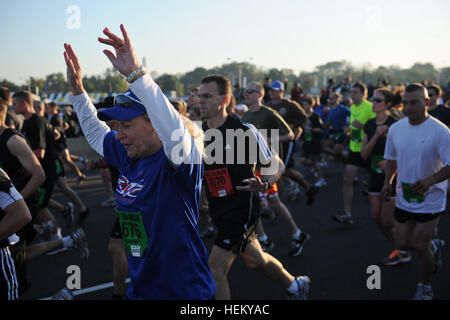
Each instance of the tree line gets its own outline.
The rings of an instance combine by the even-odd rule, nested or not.
[[[431,63],[415,63],[411,68],[403,69],[395,65],[386,67],[384,66],[374,67],[369,64],[356,67],[346,60],[329,62],[315,67],[313,71],[308,72],[302,71],[297,73],[290,69],[262,68],[247,62],[233,62],[209,69],[198,67],[191,71],[181,74],[165,74],[159,75],[153,72],[152,75],[156,82],[166,94],[175,91],[177,96],[184,96],[188,94],[190,89],[199,85],[202,79],[211,74],[221,74],[229,78],[233,85],[238,84],[242,86],[251,81],[258,81],[262,82],[268,77],[274,80],[288,81],[288,91],[294,82],[299,82],[306,93],[313,88],[325,88],[329,78],[333,78],[337,84],[346,77],[350,77],[353,81],[360,80],[374,84],[382,80],[392,84],[419,82],[423,80],[432,80],[443,87],[447,85],[450,79],[450,67],[437,68]],[[18,85],[6,79],[0,80],[0,86],[6,86],[12,91],[29,90],[36,94],[68,92],[70,90],[64,73],[52,73],[43,78],[30,77],[24,85]],[[101,75],[83,77],[83,83],[87,92],[102,92],[109,93],[127,91],[128,85],[123,76],[114,69],[108,69]]]

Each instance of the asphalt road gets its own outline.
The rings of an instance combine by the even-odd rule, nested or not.
[[[266,233],[275,241],[275,247],[271,252],[285,267],[292,275],[308,275],[311,279],[310,300],[397,300],[410,299],[414,293],[418,280],[418,259],[413,253],[413,260],[409,263],[396,266],[383,266],[381,260],[391,252],[391,247],[370,218],[368,198],[362,195],[360,185],[355,186],[355,197],[353,205],[354,226],[345,226],[337,223],[330,217],[342,210],[341,186],[343,169],[333,161],[324,171],[327,186],[322,188],[312,206],[306,206],[304,197],[295,202],[285,202],[300,228],[311,235],[311,239],[306,245],[302,253],[296,257],[288,257],[289,241],[287,229],[280,220],[273,222],[263,220]],[[75,180],[69,171],[68,176],[69,183],[93,212],[83,226],[87,234],[90,250],[90,259],[82,262],[76,250],[51,256],[42,256],[30,262],[28,273],[32,286],[22,298],[26,300],[42,299],[52,295],[64,286],[69,275],[66,270],[72,265],[80,266],[81,275],[81,291],[77,291],[76,300],[107,300],[111,298],[112,290],[109,284],[112,280],[112,271],[111,260],[107,251],[108,239],[114,220],[112,208],[101,208],[100,203],[105,200],[105,196],[98,171],[88,172],[88,181],[80,186],[75,185]],[[284,289],[257,271],[247,269],[242,260],[237,258],[229,273],[232,300],[277,300],[286,298]],[[444,250],[442,271],[432,279],[435,299],[450,300],[450,235],[447,231],[450,227],[450,219],[449,214],[442,216],[439,227],[439,238],[446,240],[447,246]],[[368,272],[369,266],[378,266],[380,271],[380,288],[368,289],[367,282],[374,272]],[[298,168],[311,183],[314,179],[306,168]],[[54,197],[61,202],[67,201],[57,189]],[[206,239],[205,244],[209,251],[213,239]],[[63,229],[64,236],[75,228]],[[363,179],[367,176],[363,171],[359,176]],[[100,290],[97,286],[105,284],[106,288]]]

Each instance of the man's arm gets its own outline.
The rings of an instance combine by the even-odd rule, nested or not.
[[[11,153],[16,157],[27,172],[31,174],[31,178],[25,186],[20,192],[23,198],[26,199],[35,192],[36,192],[45,180],[45,174],[39,161],[26,142],[22,137],[15,135],[8,140],[7,147]]]
[[[263,182],[260,178],[256,176],[248,179],[244,179],[242,182],[246,184],[245,186],[236,186],[236,190],[252,192],[264,192],[268,189],[269,185],[272,185],[278,181],[284,172],[285,168],[284,164],[276,153],[271,160],[270,164],[270,168],[275,170],[266,171],[266,174],[263,174],[263,179],[267,179],[267,182]],[[265,172],[262,169],[261,172]]]
[[[430,187],[437,183],[441,182],[450,178],[450,166],[447,166],[442,168],[438,172],[431,176],[420,180],[411,185],[411,191],[412,191],[419,194],[423,194],[428,191]]]
[[[0,169],[1,184],[2,184],[0,192],[0,206],[5,213],[4,217],[0,222],[0,240],[6,239],[19,230],[29,222],[30,222],[32,218],[29,210],[25,202],[19,192],[15,188],[7,177],[3,170]]]

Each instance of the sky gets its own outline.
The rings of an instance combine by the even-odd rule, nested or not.
[[[63,43],[70,43],[78,54],[85,76],[99,75],[112,66],[102,51],[107,47],[97,41],[104,27],[120,35],[119,27],[122,22],[127,30],[139,59],[146,58],[147,69],[161,73],[175,74],[189,72],[198,67],[210,68],[234,61],[252,63],[261,68],[293,69],[296,73],[303,71],[313,71],[316,66],[332,61],[346,60],[357,67],[369,64],[374,67],[395,65],[407,69],[417,62],[431,62],[436,67],[450,67],[450,1],[446,0],[376,0],[275,0],[119,0],[0,0],[0,38],[2,42],[0,53],[0,79],[6,79],[17,84],[24,84],[29,77],[42,78],[51,73],[65,72],[65,63],[63,57]]]

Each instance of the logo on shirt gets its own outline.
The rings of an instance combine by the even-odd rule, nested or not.
[[[144,185],[139,183],[131,182],[124,176],[121,176],[119,180],[118,179],[117,192],[121,197],[121,200],[126,201],[127,201],[126,198],[132,198],[132,199],[136,198],[138,193],[143,189]]]

